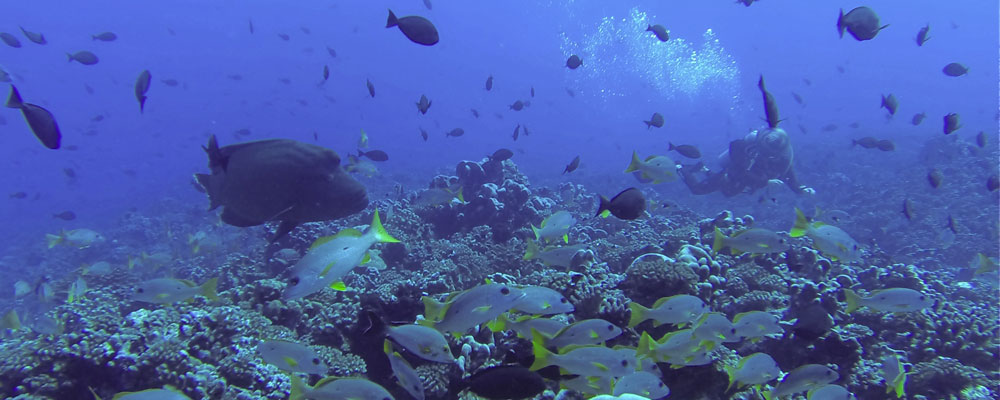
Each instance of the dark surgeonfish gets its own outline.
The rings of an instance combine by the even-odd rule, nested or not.
[[[85,51],[80,51],[71,54],[67,52],[68,62],[76,61],[84,65],[96,65],[99,61],[98,57],[93,53],[89,51],[83,50]]]
[[[945,115],[943,120],[944,124],[943,129],[945,135],[950,134],[961,127],[960,122],[960,118],[959,114],[955,113],[950,113]]]
[[[195,178],[208,194],[211,203],[209,211],[222,206],[221,220],[229,225],[244,227],[260,225],[270,221],[281,221],[272,242],[288,233],[301,223],[330,220],[345,217],[359,212],[367,206],[368,200],[365,187],[351,177],[341,168],[339,155],[326,148],[289,139],[273,139],[241,143],[220,148],[214,135],[204,149],[208,155],[211,174],[196,174]]]
[[[419,100],[416,104],[418,111],[422,114],[426,114],[428,110],[431,105],[431,101],[424,95],[422,94],[420,99]]]
[[[371,97],[374,98],[375,96],[375,90],[374,86],[370,80],[371,79],[367,80],[366,81],[366,86]]]
[[[380,162],[388,161],[389,157],[387,153],[381,150],[376,150],[364,151],[358,148],[358,157],[365,157],[373,161]]]
[[[921,28],[918,32],[916,39],[918,46],[922,46],[926,41],[930,39],[929,35],[929,24],[925,25],[927,26]]]
[[[430,21],[423,17],[419,16],[409,16],[397,18],[390,8],[385,28],[398,27],[403,34],[414,43],[429,46],[436,44],[439,40],[439,36],[435,27]]]
[[[108,32],[103,32],[98,34],[92,35],[92,40],[109,41],[114,41],[117,39],[117,35],[113,32],[107,31]]]
[[[486,90],[489,91],[492,89],[493,85],[493,77],[491,74],[487,79],[485,85]]]
[[[613,215],[619,219],[628,220],[633,220],[642,216],[646,208],[646,201],[644,196],[639,189],[632,187],[622,191],[610,200],[603,196],[599,196],[599,207],[596,216],[602,216]]]
[[[144,105],[147,98],[146,94],[149,89],[151,81],[151,73],[147,70],[143,70],[138,77],[135,83],[134,88],[134,92],[140,106],[140,112],[143,113],[144,111]]]
[[[22,27],[19,26],[20,29],[25,36],[30,41],[34,43],[42,45],[47,44],[47,41],[42,33],[32,32],[26,30]]]
[[[649,121],[643,121],[647,126],[647,130],[653,127],[661,128],[664,123],[664,118],[659,112],[654,112]]]
[[[576,69],[583,64],[582,59],[578,56],[574,54],[569,57],[566,62],[566,66],[570,69]]]
[[[0,32],[0,39],[6,44],[11,47],[18,48],[22,47],[20,41],[12,34],[5,32]]]
[[[563,172],[563,174],[568,173],[570,173],[574,171],[579,167],[580,161],[580,157],[578,154],[565,168]]]
[[[46,109],[34,104],[23,102],[21,97],[15,86],[11,85],[11,92],[6,103],[6,107],[20,109],[32,132],[41,142],[45,146],[50,149],[59,149],[61,141],[61,134],[53,115]]]
[[[765,107],[765,115],[769,128],[773,129],[777,127],[780,122],[779,114],[774,97],[766,90],[763,77],[764,76],[760,75],[758,86],[762,93]]]
[[[926,114],[922,112],[914,115],[911,122],[915,126],[920,124],[925,119],[926,115]]]
[[[668,151],[676,151],[682,155],[688,158],[696,159],[701,157],[700,150],[696,146],[683,144],[681,145],[675,145],[672,143],[668,142]]]
[[[654,25],[647,25],[646,32],[652,32],[659,41],[665,42],[669,39],[669,35],[666,29],[661,25],[658,24]]]
[[[956,77],[964,75],[968,72],[968,68],[962,64],[953,62],[946,65],[941,71],[947,76]]]
[[[868,7],[862,6],[856,8],[844,15],[842,8],[837,22],[837,28],[841,39],[845,30],[849,32],[856,40],[861,41],[873,39],[881,29],[888,27],[889,25],[880,26],[879,18],[875,12]]]
[[[887,96],[882,94],[881,101],[881,107],[886,108],[890,115],[894,115],[898,108],[898,101],[894,95],[895,94],[890,94]]]

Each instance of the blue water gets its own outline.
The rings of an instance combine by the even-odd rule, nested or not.
[[[0,198],[0,256],[19,279],[32,279],[42,249],[45,234],[73,228],[113,231],[125,214],[189,213],[193,225],[214,223],[205,195],[192,189],[191,174],[208,170],[202,146],[213,133],[223,145],[264,138],[291,138],[328,147],[345,156],[355,152],[363,129],[371,147],[391,155],[374,177],[360,177],[373,201],[387,198],[397,183],[408,193],[425,187],[435,174],[451,174],[460,160],[479,160],[502,146],[516,151],[513,160],[535,187],[555,187],[562,182],[578,183],[594,194],[612,195],[639,182],[623,172],[634,149],[642,155],[667,154],[667,143],[698,145],[710,167],[729,142],[765,125],[757,80],[762,73],[777,101],[795,149],[795,167],[799,180],[817,193],[799,197],[786,190],[733,197],[691,195],[681,181],[644,187],[651,198],[710,217],[724,210],[756,216],[758,226],[785,231],[792,225],[792,207],[842,210],[851,216],[841,227],[865,246],[878,246],[898,262],[920,262],[928,269],[965,267],[977,253],[998,255],[998,194],[986,190],[986,177],[998,173],[998,4],[991,2],[898,1],[870,4],[888,26],[873,41],[859,42],[836,33],[837,10],[854,8],[858,3],[765,0],[748,7],[724,1],[663,1],[436,2],[430,11],[417,1],[351,2],[170,1],[156,2],[42,0],[7,4],[0,15],[0,29],[21,39],[22,49],[0,44],[0,66],[11,74],[24,99],[52,111],[63,133],[63,150],[40,147],[16,109],[2,109],[0,186],[4,193],[26,192],[28,198]],[[416,14],[428,17],[440,31],[441,42],[428,48],[408,41],[396,28],[384,28],[387,7],[400,16]],[[154,78],[142,115],[133,94],[134,79],[146,68]],[[851,140],[867,136],[895,141],[893,153],[851,147]],[[92,50],[101,60],[93,67],[66,61],[65,52]],[[941,130],[944,114],[960,113],[962,128],[946,137]],[[899,112],[892,118],[879,105],[880,95],[891,93],[900,100]],[[951,61],[970,67],[967,76],[949,78],[940,70]],[[662,44],[644,29],[648,23],[665,25],[671,40]],[[899,213],[904,198],[918,205],[919,220],[908,222]],[[925,178],[930,167],[945,171],[945,185],[933,190]],[[657,111],[666,118],[664,128],[649,129],[641,122]],[[17,26],[46,35],[47,45],[30,43]],[[578,171],[562,176],[563,167],[577,154],[583,160]],[[919,48],[913,38],[928,23],[932,39]],[[424,116],[413,105],[425,93],[434,104]],[[90,36],[107,30],[119,35],[114,42],[93,41]],[[570,54],[578,54],[585,64],[575,71],[564,66]],[[507,106],[517,100],[531,100],[531,106],[517,113]],[[510,137],[517,123],[530,129],[530,136]],[[51,217],[68,209],[78,216],[71,222]],[[983,150],[973,142],[980,130],[989,138]],[[944,228],[949,214],[958,224],[956,235]],[[463,127],[465,136],[446,139],[444,132]],[[928,115],[919,127],[909,121],[919,111]],[[330,66],[330,80],[321,86],[323,66]],[[377,96],[369,97],[364,80],[373,82]],[[493,91],[483,89],[489,75],[494,77]],[[177,87],[165,86],[163,79],[177,79]],[[238,137],[233,132],[246,128],[252,134]],[[426,142],[420,137],[420,127],[431,135]],[[0,278],[4,292],[14,283]],[[694,163],[670,152],[675,161]]]

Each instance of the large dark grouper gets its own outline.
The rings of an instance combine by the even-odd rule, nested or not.
[[[330,220],[345,217],[363,210],[368,204],[366,189],[341,168],[339,155],[329,149],[288,139],[273,139],[249,142],[219,147],[214,134],[204,148],[208,155],[211,174],[195,174],[198,183],[205,188],[211,203],[209,211],[223,205],[222,221],[233,226],[244,227],[260,225],[269,221],[281,221],[272,241],[282,237],[301,223]]]

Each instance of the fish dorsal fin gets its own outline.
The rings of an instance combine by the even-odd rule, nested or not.
[[[315,240],[310,246],[308,250],[312,250],[329,242],[335,238],[335,235],[330,235],[332,236],[327,236],[321,237]]]
[[[181,282],[184,284],[189,287],[194,287],[198,286],[196,283],[190,280],[183,279],[179,279],[177,280]]]
[[[360,237],[364,234],[356,229],[349,228],[341,231],[331,237],[331,238],[352,237]]]
[[[673,295],[675,296],[664,297],[659,299],[653,304],[652,308],[654,309],[659,307],[665,302],[675,298],[676,297],[681,295]]]

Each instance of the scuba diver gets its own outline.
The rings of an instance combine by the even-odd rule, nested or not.
[[[761,130],[755,130],[742,139],[738,139],[731,142],[727,151],[720,155],[722,170],[717,172],[708,171],[702,163],[690,166],[685,166],[679,170],[684,182],[693,194],[702,195],[719,191],[727,198],[742,193],[750,193],[766,187],[771,183],[783,182],[796,194],[815,194],[813,189],[798,183],[793,168],[793,150],[787,133],[777,126],[779,122],[777,106],[772,95],[766,90],[762,75],[758,84],[764,99],[768,128]],[[704,171],[708,177],[699,181],[695,174]]]

